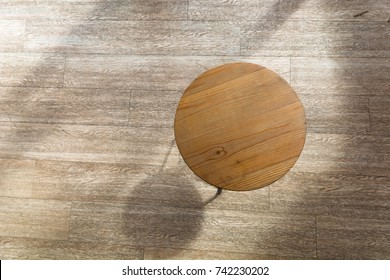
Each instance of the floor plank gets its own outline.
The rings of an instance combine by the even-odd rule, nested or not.
[[[84,0],[60,1],[30,0],[14,0],[0,3],[0,18],[3,19],[65,19],[69,20],[74,19],[120,20],[185,20],[187,17],[187,8],[188,0],[151,0],[147,1],[139,0],[115,0],[111,1],[99,0],[88,1]]]
[[[390,138],[385,136],[381,137],[377,137],[368,135],[355,134],[334,134],[308,133],[303,151],[295,166],[292,168],[296,171],[322,173],[331,172],[342,172],[345,174],[356,174],[372,176],[382,176],[390,173]]]
[[[64,76],[65,56],[62,54],[47,54],[15,53],[8,53],[0,52],[0,86],[21,86],[44,87],[62,87],[64,80]]]
[[[321,259],[389,259],[390,255],[390,225],[388,220],[360,219],[357,216],[355,219],[345,218],[338,218],[323,216],[318,218],[318,257]]]
[[[127,125],[129,116],[130,91],[123,90],[121,91],[116,90],[82,89],[73,88],[69,89],[57,88],[8,87],[0,87],[0,121],[5,122],[10,121],[15,122],[34,123],[73,124],[104,125]]]
[[[219,0],[215,1],[201,0],[189,0],[189,18],[192,20],[261,20],[265,18],[270,19],[285,19],[289,18],[301,20],[308,20],[363,21],[386,21],[388,17],[389,6],[383,0],[366,1],[362,0],[342,1],[318,1],[314,0],[284,1],[273,0],[261,1],[242,0],[230,1]],[[362,16],[354,17],[354,16],[365,11],[370,11]]]
[[[48,1],[44,2],[37,0],[15,0],[11,1],[2,1],[0,4],[0,19],[40,19],[44,18],[53,19],[80,19],[89,18],[91,13],[95,10],[95,4],[81,1],[77,2],[59,1]]]
[[[371,133],[375,135],[383,135],[390,136],[390,96],[374,96],[370,98],[370,125]]]
[[[22,197],[29,198],[32,196],[32,192],[33,178],[35,170],[35,161],[29,160],[14,160],[0,159],[0,196],[9,197]]]
[[[152,0],[148,1],[138,0],[117,0],[108,2],[104,0],[93,1],[94,2],[99,2],[95,7],[95,9],[91,16],[94,19],[109,20],[113,19],[118,20],[146,20],[150,21],[157,20],[167,20],[171,21],[188,19],[187,18],[188,0]]]
[[[177,105],[183,92],[177,91],[163,91],[141,90],[131,90],[131,97],[129,126],[156,127],[166,127],[173,128],[174,119]]]
[[[334,95],[332,94],[346,95],[351,97],[356,95],[383,96],[388,95],[388,90],[390,86],[390,82],[388,78],[390,75],[390,62],[389,58],[316,58],[305,57],[295,58],[291,58],[291,83],[294,89],[301,94]]]
[[[260,57],[252,58],[228,57],[198,57],[190,56],[186,57],[174,56],[129,56],[99,55],[69,55],[67,62],[67,68],[65,78],[66,86],[70,87],[93,88],[125,88],[155,90],[165,90],[184,91],[191,81],[206,70],[217,66],[224,63],[239,61],[258,63],[275,71],[285,79],[289,80],[290,63],[289,58],[264,58]]]
[[[390,176],[374,176],[355,174],[348,175],[343,172],[291,172],[270,187],[270,206],[272,211],[286,213],[309,213],[320,215],[328,215],[334,217],[354,217],[378,219],[390,219]]]
[[[0,38],[0,52],[21,52],[23,49],[23,45],[25,33],[25,28],[26,22],[23,20],[0,20],[0,28],[2,35]]]
[[[7,237],[25,237],[38,238],[48,240],[65,240],[68,238],[70,211],[71,202],[59,201],[55,201],[18,198],[12,198],[0,197],[0,236]]]
[[[323,95],[314,93],[312,94],[301,94],[300,97],[304,107],[306,120],[307,130],[311,132],[330,133],[359,133],[366,134],[370,132],[370,116],[369,97],[358,95],[354,96],[342,95]]]
[[[388,35],[388,23],[384,22],[355,22],[321,21],[305,21],[287,20],[283,22],[266,20],[262,21],[250,22],[241,24],[242,28],[242,37],[241,54],[253,56],[259,55],[264,56],[319,56],[342,57],[389,57],[390,53],[390,40]]]
[[[210,2],[206,0],[189,0],[189,19],[194,20],[233,20],[231,21],[240,20],[260,20],[265,18],[269,19],[282,18],[287,18],[300,7],[303,1],[298,1],[298,3],[293,3],[281,1],[273,0],[259,2],[259,1],[242,0],[234,1],[227,1],[219,0]]]
[[[64,200],[93,201],[105,200],[106,201],[125,201],[131,197],[131,187],[136,185],[141,181],[159,171],[159,167],[155,166],[145,166],[125,164],[121,164],[68,162],[46,161],[38,161],[36,165],[36,172],[34,181],[33,194],[35,198]],[[138,194],[133,194],[135,200]],[[146,195],[143,199],[149,199]]]
[[[168,55],[174,53],[178,55],[239,55],[240,49],[240,29],[232,23],[210,22],[168,21],[85,21],[36,20],[27,22],[26,31],[25,50],[29,52],[57,52],[80,53],[102,53],[140,55],[145,54]]]
[[[47,161],[38,161],[36,165],[36,172],[34,178],[33,197],[43,199],[90,201],[102,201],[109,202],[116,201],[124,203],[128,201],[145,204],[158,205],[168,205],[186,208],[195,208],[200,207],[205,208],[226,210],[230,209],[260,211],[269,208],[269,189],[266,188],[249,193],[249,192],[236,193],[227,191],[215,198],[216,189],[197,178],[187,170],[183,162],[178,162],[175,167],[171,159],[167,159],[163,166],[147,166],[143,165],[69,162]]]
[[[23,158],[45,160],[62,160],[92,162],[103,162],[137,164],[161,164],[166,153],[173,138],[173,132],[166,128],[132,128],[117,126],[72,125],[32,124],[20,123],[15,125],[14,123],[0,123],[0,157],[15,158]]]
[[[275,259],[275,256],[270,256],[253,253],[253,254],[223,251],[201,250],[175,249],[169,248],[145,248],[145,260],[188,260],[192,259],[201,260],[254,260]]]
[[[387,21],[389,14],[389,6],[385,1],[379,0],[372,0],[368,2],[363,0],[339,1],[327,1],[308,0],[304,1],[301,1],[301,4],[295,12],[291,14],[291,18],[302,20],[313,19],[318,20],[351,21]],[[368,11],[362,15],[361,13]]]
[[[0,237],[0,258],[3,259],[46,260],[54,259],[61,260],[103,260],[107,259],[130,260],[143,259],[143,249],[130,247],[119,244],[84,242],[76,242],[56,240],[55,241],[30,238],[22,238]]]
[[[229,251],[241,253],[265,255],[271,258],[315,258],[315,217],[288,215],[284,216],[265,213],[211,210],[204,211],[200,208],[192,210],[167,206],[140,205],[130,202],[126,204],[91,203],[75,204],[72,213],[70,240],[86,241],[115,239],[126,244],[131,244],[150,247],[167,247],[175,249],[191,249],[200,250],[206,248],[211,251]],[[99,231],[94,230],[99,227]]]

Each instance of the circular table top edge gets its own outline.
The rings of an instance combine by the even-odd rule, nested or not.
[[[183,159],[189,168],[201,179],[207,183],[212,185],[216,187],[228,190],[241,191],[246,191],[258,189],[269,185],[280,179],[287,174],[294,165],[299,158],[302,151],[304,147],[306,140],[306,129],[305,114],[303,106],[297,94],[288,83],[288,82],[275,72],[263,66],[257,64],[244,62],[232,62],[215,67],[207,70],[194,79],[186,89],[183,93],[176,111],[175,118],[174,127],[174,131],[176,142],[177,147]],[[257,69],[256,71],[264,70],[277,76],[281,83],[285,83],[289,88],[291,93],[293,94],[300,106],[300,110],[302,111],[303,133],[302,141],[300,145],[299,151],[296,156],[289,158],[290,162],[283,172],[278,177],[269,180],[264,184],[255,185],[248,187],[243,188],[241,187],[238,188],[227,185],[216,184],[213,180],[209,180],[194,170],[191,164],[188,160],[185,154],[182,153],[182,149],[180,141],[177,141],[178,137],[177,128],[177,114],[180,107],[180,104],[183,98],[194,83],[206,75],[213,71],[217,71],[224,68],[238,66],[238,65],[243,66],[249,65]]]

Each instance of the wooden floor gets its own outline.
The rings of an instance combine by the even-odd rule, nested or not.
[[[0,2],[0,259],[333,259],[390,259],[390,2],[382,0],[321,1],[181,0],[57,0],[10,0]],[[251,192],[225,192],[213,199],[216,190],[193,175],[179,155],[173,136],[173,119],[178,100],[189,83],[204,70],[232,61],[254,62],[274,70],[291,83],[305,106],[308,130],[303,153],[291,172],[270,186]]]

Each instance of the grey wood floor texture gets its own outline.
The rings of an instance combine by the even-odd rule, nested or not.
[[[297,1],[213,0],[7,0],[0,0],[0,259],[390,259],[390,0],[301,0]],[[207,69],[232,61],[254,62],[273,69],[287,80],[298,93],[305,107],[308,128],[306,143],[302,155],[292,170],[280,180],[270,186],[251,192],[224,192],[214,201],[215,188],[199,180],[182,161],[174,141],[173,124],[175,109],[182,92],[195,77]]]

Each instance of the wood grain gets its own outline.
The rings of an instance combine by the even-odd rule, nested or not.
[[[189,0],[189,18],[193,20],[263,20],[264,18],[271,19],[285,19],[290,18],[303,21],[308,20],[363,21],[384,21],[388,20],[389,12],[389,6],[386,1],[376,0],[368,2],[363,0],[339,1],[318,1],[314,0],[296,1],[281,1],[275,0],[259,1],[243,0],[229,1],[219,0],[215,1],[201,0]],[[370,11],[359,18],[353,16],[357,14],[364,11]]]
[[[294,57],[291,60],[291,84],[295,90],[301,94],[316,94],[321,96],[326,95],[347,95],[351,97],[356,95],[377,96],[388,95],[388,90],[390,86],[390,82],[388,78],[390,75],[390,62],[389,58],[344,58]],[[319,65],[321,65],[321,71],[317,71]]]
[[[179,55],[239,55],[240,49],[240,28],[231,23],[209,22],[165,21],[88,21],[28,20],[26,28],[26,38],[24,46],[25,50],[31,52],[52,52],[129,54],[137,55],[146,54],[168,55],[172,53]]]
[[[178,170],[182,170],[187,167],[182,163],[177,167],[171,164],[167,165],[168,160],[163,167],[139,165],[121,164],[68,162],[44,161],[37,161],[32,194],[34,198],[63,200],[94,201],[103,201],[110,202],[115,200],[119,202],[136,201],[143,204],[166,205],[187,208],[202,207],[206,208],[226,210],[230,209],[260,211],[269,208],[269,192],[268,188],[248,193],[237,194],[226,192],[217,199],[213,199],[216,190],[200,180],[196,180],[194,175],[188,172],[180,172],[178,177]]]
[[[183,20],[187,19],[188,0],[152,0],[148,1],[138,0],[118,0],[110,2],[102,0],[90,1],[95,5],[95,9],[90,17],[101,20],[111,19],[120,20],[137,20],[141,21],[166,20],[168,21]]]
[[[296,171],[300,171],[320,173],[335,172],[342,172],[345,174],[356,174],[372,176],[381,176],[390,174],[389,156],[390,152],[390,138],[385,136],[381,137],[377,137],[369,135],[353,134],[308,133],[306,138],[305,147],[299,159],[294,167]]]
[[[21,158],[47,160],[61,160],[91,162],[102,162],[159,165],[163,163],[164,157],[169,148],[169,144],[173,138],[173,133],[169,130],[165,128],[134,128],[110,126],[80,125],[69,125],[33,124],[20,123],[16,125],[12,123],[0,123],[0,157],[13,158]],[[149,140],[154,139],[153,144]]]
[[[202,260],[256,260],[273,259],[277,259],[277,256],[273,255],[269,255],[257,253],[251,253],[253,254],[234,252],[223,251],[201,250],[178,249],[166,248],[146,248],[144,254],[144,259],[147,260],[187,260],[191,259]],[[293,256],[290,258],[294,258]]]
[[[50,259],[67,260],[83,260],[87,259],[91,260],[118,259],[118,260],[129,259],[143,259],[143,250],[139,248],[135,248],[128,246],[124,246],[121,244],[117,244],[97,242],[76,242],[57,240],[45,240],[33,238],[0,237],[0,259],[9,259],[46,260]]]
[[[44,87],[62,87],[64,80],[64,76],[65,56],[62,54],[42,54],[20,53],[8,53],[0,52],[0,86],[21,86]]]
[[[390,136],[390,96],[374,96],[370,98],[370,125],[371,133],[375,135],[381,135]]]
[[[319,215],[326,215],[334,217],[349,217],[353,218],[357,216],[361,218],[374,219],[390,219],[390,176],[373,176],[357,174],[347,174],[341,171],[333,171],[320,173],[316,172],[291,172],[275,183],[270,188],[270,206],[272,211],[284,213],[299,213],[303,214],[308,212]]]
[[[196,174],[210,184],[223,188],[233,190],[251,190],[265,186],[273,182],[282,176],[291,168],[301,152],[305,139],[305,121],[303,108],[296,94],[283,79],[273,72],[259,65],[244,63],[232,63],[223,65],[205,72],[193,81],[183,94],[177,109],[175,119],[175,138],[181,154],[188,165]]]
[[[0,196],[9,197],[21,197],[30,198],[32,195],[32,189],[33,179],[35,168],[35,161],[29,160],[14,160],[0,159]]]
[[[0,52],[19,52],[23,50],[23,45],[25,33],[25,24],[26,26],[25,20],[0,20],[0,30],[2,30],[2,35],[0,38]]]
[[[372,219],[361,219],[357,218],[353,219],[347,218],[337,218],[325,216],[324,217],[320,216],[318,219],[318,259],[388,259],[390,255],[389,236],[390,226],[388,221]]]
[[[375,0],[369,2],[362,0],[340,1],[323,1],[319,2],[314,0],[301,1],[301,3],[298,10],[297,8],[294,13],[291,14],[291,18],[299,20],[305,20],[309,19],[320,20],[333,20],[337,21],[341,20],[346,21],[387,21],[389,13],[389,5],[385,1]],[[355,16],[367,10],[368,12],[361,16]]]
[[[0,18],[5,19],[69,19],[116,20],[185,20],[187,17],[187,8],[188,0],[151,0],[147,1],[139,0],[120,0],[110,1],[98,0],[88,1],[84,0],[58,1],[32,0],[13,0],[0,3]]]
[[[17,0],[13,1],[2,1],[0,4],[0,19],[40,19],[44,18],[49,19],[82,19],[88,17],[94,10],[96,6],[92,3],[87,3],[84,1],[74,2],[64,1],[48,1],[20,0],[22,1]]]
[[[231,211],[209,210],[173,208],[168,206],[137,205],[135,201],[127,204],[89,203],[75,203],[71,222],[70,239],[76,241],[99,240],[100,242],[114,239],[124,244],[130,244],[142,246],[181,249],[201,250],[208,248],[217,251],[225,251],[268,256],[268,258],[302,258],[306,256],[315,257],[315,218],[311,216],[299,215],[276,215],[272,214],[246,211]],[[99,231],[94,230],[99,227]],[[227,234],[217,234],[223,232]]]
[[[275,71],[288,81],[290,74],[290,62],[289,58],[258,57],[246,58],[225,56],[227,57],[201,57],[191,56],[187,57],[173,56],[130,56],[108,55],[78,55],[74,54],[68,56],[66,63],[66,69],[65,82],[67,87],[96,88],[96,83],[99,83],[100,88],[125,88],[155,90],[173,90],[184,91],[191,81],[206,70],[228,62],[240,61],[260,64]]]
[[[241,54],[254,56],[258,55],[265,56],[320,56],[343,57],[389,57],[390,53],[390,40],[388,34],[388,22],[354,22],[322,21],[302,21],[288,20],[284,22],[261,21],[242,23],[242,37]]]
[[[293,3],[273,0],[260,2],[247,0],[229,1],[218,0],[212,2],[205,0],[190,0],[189,5],[189,19],[194,20],[257,20],[266,18],[270,19],[281,18],[286,18],[299,7],[302,1],[298,1],[298,3]]]
[[[27,237],[44,239],[49,240],[66,240],[68,236],[70,212],[70,202],[57,201],[16,198],[10,198],[0,197],[0,236],[9,237]]]
[[[129,116],[130,92],[125,90],[120,91],[116,90],[111,90],[67,88],[44,88],[22,87],[0,87],[0,121],[5,122],[9,121],[27,123],[79,124],[102,125],[127,125]]]
[[[166,127],[173,128],[173,121],[176,107],[182,92],[174,91],[132,90],[131,95],[129,126],[154,127]]]
[[[68,162],[44,161],[37,162],[33,191],[34,198],[65,200],[94,201],[104,200],[109,201],[115,200],[120,201],[125,201],[131,198],[136,199],[141,199],[137,194],[131,195],[131,190],[144,179],[158,172],[159,167],[153,166],[147,166],[124,164],[120,164]],[[146,194],[143,199],[147,199]]]
[[[327,95],[323,94],[319,100],[317,92],[313,92],[312,94],[303,94],[299,96],[305,109],[305,115],[307,128],[309,132],[331,133],[360,133],[367,134],[370,130],[370,118],[369,97],[362,95],[347,95],[341,94]]]

